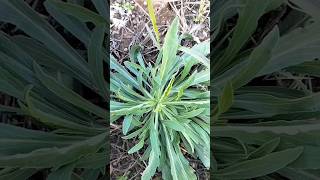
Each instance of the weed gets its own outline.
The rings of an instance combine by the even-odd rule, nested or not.
[[[128,151],[129,154],[142,150],[144,151],[143,159],[149,159],[148,165],[142,175],[142,179],[150,179],[155,173],[157,169],[162,172],[163,179],[196,179],[196,175],[185,157],[185,153],[195,156],[200,158],[204,165],[209,168],[210,164],[209,151],[210,147],[209,130],[210,124],[209,116],[210,112],[209,99],[209,91],[204,89],[197,88],[198,85],[209,86],[209,61],[206,57],[209,52],[209,41],[205,41],[190,48],[180,46],[180,40],[178,32],[179,24],[177,17],[168,30],[162,47],[154,64],[146,63],[141,53],[139,47],[134,47],[130,53],[130,61],[125,61],[123,66],[118,63],[115,58],[111,56],[111,67],[114,71],[111,76],[111,120],[123,119],[122,128],[125,139],[135,138],[139,142]],[[177,55],[179,51],[185,52],[181,55]]]

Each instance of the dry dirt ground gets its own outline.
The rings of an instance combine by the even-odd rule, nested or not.
[[[143,47],[143,54],[147,61],[152,61],[157,53],[157,49],[154,45],[152,40],[149,35],[148,28],[152,31],[152,27],[147,11],[146,0],[111,0],[110,4],[111,12],[111,27],[110,31],[111,35],[110,43],[111,53],[117,58],[120,63],[127,59],[131,47],[138,44]],[[180,20],[180,29],[181,33],[186,33],[191,34],[193,38],[193,42],[202,41],[209,38],[209,0],[153,0],[157,19],[157,23],[162,40],[167,29],[174,17],[178,16]],[[144,152],[135,153],[130,155],[126,152],[136,143],[134,141],[122,139],[121,120],[120,120],[111,125],[110,137],[111,141],[111,157],[110,168],[111,178],[124,180],[128,179],[140,179],[142,173],[146,166],[147,161],[140,160]],[[198,178],[202,180],[209,179],[209,173],[202,165],[200,161],[189,157],[190,164],[196,171]],[[155,179],[161,179],[161,174],[156,174]]]
[[[125,59],[132,45],[139,44],[145,47],[144,52],[145,55],[151,54],[156,51],[156,47],[153,44],[148,32],[148,27],[152,32],[152,26],[148,14],[146,4],[146,0],[111,0],[110,9],[111,7],[111,37],[110,41],[111,52],[121,61]],[[157,23],[161,36],[165,35],[167,29],[174,17],[179,16],[180,20],[180,29],[182,33],[188,33],[192,35],[195,41],[202,41],[209,38],[209,0],[183,0],[179,1],[171,0],[153,0],[157,18]]]

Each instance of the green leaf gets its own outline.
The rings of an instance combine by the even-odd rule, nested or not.
[[[269,1],[264,1],[262,2],[254,0],[248,0],[245,4],[244,8],[240,10],[239,17],[233,33],[232,38],[228,46],[223,55],[214,66],[213,72],[216,73],[221,72],[222,68],[226,67],[230,63],[250,37],[257,27],[259,18],[262,16],[269,3]]]
[[[225,112],[232,106],[234,97],[233,96],[233,88],[231,83],[227,83],[223,90],[223,91],[220,97],[219,96],[218,107],[219,114],[221,114]]]
[[[193,50],[193,49],[181,46],[180,46],[178,50],[179,50],[190,55],[196,59],[198,61],[204,65],[208,68],[210,68],[210,63],[209,59],[204,56],[203,54]]]
[[[266,155],[274,151],[278,146],[280,142],[280,138],[277,138],[273,139],[267,142],[261,146],[251,153],[249,154],[247,159],[253,159],[261,157]]]
[[[296,147],[298,148],[293,148],[277,152],[271,153],[265,156],[251,160],[244,161],[233,165],[223,169],[217,171],[213,173],[213,177],[217,178],[240,179],[247,179],[260,176],[266,175],[276,171],[283,168],[287,165],[295,160],[300,156],[303,151],[303,147]]]
[[[126,135],[128,132],[131,125],[133,119],[133,115],[127,115],[129,116],[125,116],[124,118],[122,130],[123,130],[123,134]]]
[[[66,87],[57,82],[57,81],[48,75],[44,73],[40,66],[38,64],[34,63],[34,69],[39,80],[51,91],[61,98],[76,106],[89,112],[91,112],[104,119],[108,116],[105,110],[91,103],[90,102]]]
[[[141,139],[139,142],[128,151],[128,154],[131,154],[140,150],[144,145],[144,139]]]
[[[51,4],[61,11],[62,11],[70,15],[75,17],[84,22],[92,22],[97,25],[105,24],[108,22],[103,17],[81,6],[73,4],[55,0],[46,0],[48,1],[46,2]]]
[[[139,84],[135,78],[129,73],[128,73],[124,67],[123,68],[111,54],[110,56],[110,68],[115,70],[121,74],[121,76],[123,76],[127,81],[131,83],[133,87],[138,88],[139,88]]]
[[[101,14],[107,21],[110,16],[109,13],[109,7],[108,3],[109,3],[108,1],[100,0],[91,0],[92,2],[95,6],[95,7],[99,13],[100,14]]]
[[[33,168],[49,168],[57,166],[61,166],[69,163],[73,161],[77,160],[86,154],[97,152],[97,150],[105,144],[106,138],[106,133],[101,134],[83,141],[74,143],[72,145],[61,148],[51,147],[53,148],[48,148],[38,149],[29,153],[12,155],[8,156],[0,156],[0,167],[10,167]],[[38,161],[34,161],[35,158]]]
[[[47,8],[46,9],[50,14],[52,16],[68,30],[75,36],[85,44],[88,45],[91,32],[90,31],[86,26],[86,25],[79,20],[65,13],[65,11],[60,8],[57,8],[56,4],[53,3],[49,1],[45,1],[43,5]]]
[[[107,99],[108,90],[107,88],[108,86],[104,78],[103,53],[102,49],[103,47],[104,35],[106,27],[103,25],[98,25],[93,31],[88,50],[88,56],[89,66],[92,73],[93,71],[93,75],[95,82],[96,86],[99,88],[98,92],[100,92],[101,96],[105,99]]]
[[[85,60],[65,41],[59,33],[55,31],[53,27],[52,27],[30,7],[28,6],[26,2],[18,0],[5,0],[0,2],[0,18],[2,21],[9,22],[16,25],[27,34],[37,40],[43,43],[46,47],[63,60],[64,63],[71,67],[80,74],[86,79],[90,79],[91,72],[89,70]]]
[[[302,179],[307,180],[315,180],[319,179],[319,172],[318,174],[317,170],[301,170],[289,168],[284,168],[279,171],[280,174],[285,177],[292,180],[298,180]]]
[[[75,166],[75,163],[71,163],[71,164],[66,165],[50,173],[48,177],[48,180],[56,180],[58,179],[71,180],[71,178],[72,172]]]
[[[176,60],[176,56],[179,44],[178,38],[178,34],[179,22],[177,17],[176,17],[169,28],[165,37],[163,47],[162,46],[163,54],[162,61],[160,69],[160,78],[161,80],[166,79],[165,75],[169,72]]]
[[[232,84],[234,89],[236,89],[246,84],[252,79],[253,79],[258,72],[265,66],[271,57],[271,54],[272,50],[275,46],[278,41],[279,37],[279,31],[277,27],[277,25],[264,39],[260,45],[254,49],[249,58],[249,62],[248,63],[243,70],[238,73],[232,80]]]
[[[149,156],[149,160],[148,165],[144,171],[143,172],[141,178],[143,180],[147,180],[151,179],[154,174],[155,174],[156,170],[159,165],[160,161],[159,162],[159,157],[157,156],[160,156],[154,153],[156,152],[152,151],[151,151]]]
[[[308,25],[303,28],[298,28],[282,36],[279,40],[276,46],[273,50],[271,59],[268,63],[257,75],[257,77],[274,72],[278,71],[281,69],[313,60],[320,57],[320,54],[318,50],[318,47],[320,43],[320,35],[316,32],[319,32],[320,27],[320,23],[315,23]]]

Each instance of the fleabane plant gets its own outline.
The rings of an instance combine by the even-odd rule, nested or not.
[[[128,152],[130,154],[140,150],[144,152],[142,159],[148,160],[148,165],[142,174],[141,179],[151,179],[157,170],[162,173],[163,179],[189,179],[187,180],[197,179],[197,176],[186,158],[187,154],[201,160],[205,167],[209,168],[210,164],[209,152],[210,148],[210,120],[209,116],[210,112],[209,85],[210,76],[209,69],[209,61],[206,57],[209,53],[209,41],[205,41],[195,45],[191,48],[180,46],[181,37],[179,35],[179,20],[175,18],[168,30],[162,47],[154,63],[146,63],[142,55],[137,47],[133,48],[130,53],[130,60],[124,62],[124,65],[119,64],[113,56],[110,57],[111,77],[110,81],[111,99],[110,105],[111,117],[112,122],[119,120],[123,121],[123,129],[124,139],[136,139],[138,143],[131,148]]]

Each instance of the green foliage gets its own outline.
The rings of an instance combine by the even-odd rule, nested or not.
[[[48,0],[44,2],[44,6],[51,16],[69,32],[82,42],[86,48],[86,53],[82,53],[77,49],[71,47],[67,42],[45,18],[35,11],[26,2],[19,0],[2,0],[0,4],[0,21],[16,25],[19,30],[23,31],[27,35],[16,35],[10,36],[2,32],[0,34],[0,92],[16,97],[20,107],[11,107],[1,106],[1,111],[15,113],[20,115],[33,117],[33,122],[47,129],[48,131],[32,130],[7,124],[0,123],[0,179],[14,179],[18,180],[27,179],[39,171],[48,169],[49,174],[47,178],[51,180],[62,179],[66,180],[71,179],[97,179],[104,176],[108,160],[107,138],[108,115],[107,110],[96,105],[84,97],[77,91],[82,84],[93,91],[103,100],[107,100],[108,86],[103,75],[103,61],[106,57],[103,43],[105,36],[105,31],[107,23],[107,4],[101,0],[92,0],[99,14],[86,8],[82,5],[55,0]],[[95,26],[92,31],[86,26],[85,22],[92,22]]]
[[[157,170],[162,172],[163,179],[186,180],[197,179],[194,171],[189,164],[182,151],[185,151],[192,156],[199,158],[208,169],[210,165],[209,151],[210,147],[209,131],[210,123],[209,84],[210,76],[207,57],[210,49],[208,40],[195,45],[191,48],[181,47],[179,39],[179,25],[178,18],[175,18],[168,30],[162,47],[159,52],[157,60],[153,63],[148,63],[144,59],[138,48],[134,47],[130,52],[131,56],[129,61],[125,61],[123,66],[118,63],[115,58],[111,56],[111,82],[110,89],[112,93],[110,107],[112,120],[123,119],[123,131],[125,139],[135,138],[138,143],[129,150],[129,154],[142,150],[144,151],[144,156],[149,159],[148,165],[142,175],[141,179],[151,179]],[[189,49],[186,52],[181,49]],[[180,49],[182,53],[177,53]]]
[[[211,175],[212,179],[278,179],[284,177],[290,179],[319,179],[320,160],[317,155],[320,150],[319,137],[319,92],[313,92],[313,88],[293,88],[289,86],[265,86],[248,84],[251,80],[265,76],[274,77],[282,73],[289,74],[288,81],[292,83],[299,81],[293,76],[311,76],[320,77],[318,72],[320,55],[319,18],[319,3],[312,0],[301,1],[297,0],[286,1],[278,0],[259,1],[253,0],[228,0],[213,2],[213,32],[211,38],[213,42],[212,62],[213,68],[211,79],[211,97],[213,101],[213,120],[211,124],[211,157],[213,161]],[[286,5],[293,8],[288,15],[285,15],[277,25],[263,27],[264,21],[262,16],[269,17],[269,12],[280,13]],[[237,19],[232,30],[226,28],[227,20],[231,18]],[[252,38],[261,38],[252,45]],[[304,82],[295,87],[305,87]],[[262,21],[260,26],[258,21]],[[266,35],[261,37],[261,33]]]

